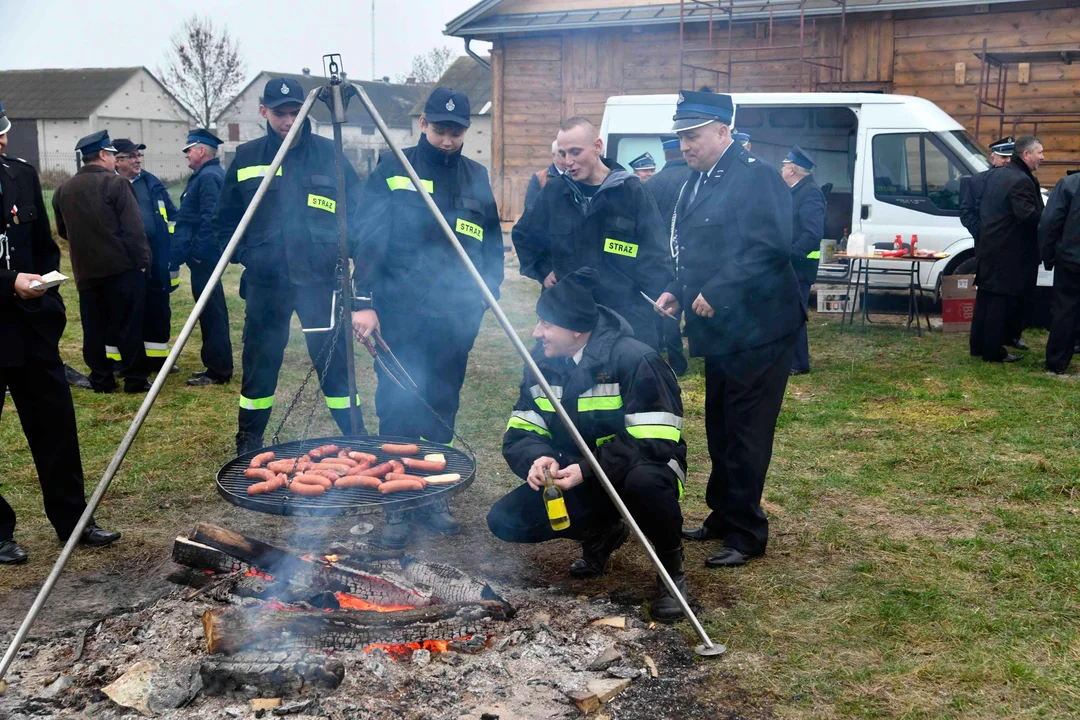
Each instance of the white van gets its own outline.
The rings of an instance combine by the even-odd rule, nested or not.
[[[988,169],[988,150],[977,143],[961,125],[930,101],[912,96],[865,93],[732,93],[736,109],[734,127],[751,135],[752,152],[778,168],[792,145],[798,145],[815,159],[814,177],[827,196],[825,239],[841,240],[845,231],[865,233],[868,247],[876,243],[892,243],[898,233],[907,244],[912,234],[918,235],[918,247],[950,254],[938,263],[921,263],[921,285],[938,295],[941,275],[974,272],[973,239],[959,220],[960,178]],[[614,96],[607,101],[601,129],[607,156],[627,167],[630,160],[648,150],[663,167],[662,141],[674,137],[671,127],[678,95]],[[818,282],[840,282],[846,277],[846,265],[821,263]],[[907,283],[904,276],[874,277],[875,285]],[[1039,286],[1052,287],[1052,274],[1039,267]]]

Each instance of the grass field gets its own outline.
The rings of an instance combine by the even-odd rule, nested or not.
[[[713,665],[718,716],[805,718],[1080,718],[1080,384],[1041,371],[1045,333],[1025,334],[1034,351],[1018,366],[987,365],[967,357],[966,334],[912,337],[890,326],[840,335],[833,316],[813,315],[810,332],[814,373],[791,380],[783,407],[765,499],[773,531],[767,556],[737,571],[706,571],[701,563],[709,548],[689,547],[690,586],[707,629],[731,650]],[[232,455],[238,385],[193,389],[180,382],[199,366],[197,332],[181,358],[182,373],[167,385],[97,516],[102,525],[124,530],[124,540],[111,550],[76,552],[70,570],[83,573],[159,552],[197,517],[230,514],[213,489],[213,472]],[[472,357],[458,429],[478,450],[479,481],[456,505],[476,546],[503,548],[488,536],[481,519],[490,501],[515,483],[499,457],[499,442],[520,376],[520,363],[488,315]],[[0,591],[36,584],[44,577],[59,548],[41,512],[40,493],[14,410],[9,404],[0,427],[0,489],[20,514],[18,538],[32,554],[30,565],[0,569]],[[573,583],[564,571],[574,549],[566,544],[515,550],[537,580],[587,594],[626,588],[646,597],[652,580],[640,549],[622,550],[608,579]],[[142,398],[123,395],[100,396],[74,391],[88,486],[96,484]],[[689,525],[701,519],[709,462],[705,447],[701,363],[697,359],[683,382],[691,476],[683,508]],[[506,310],[521,334],[531,329],[535,288],[509,267],[503,293]],[[310,366],[298,332],[294,333],[279,386],[278,404],[290,396]],[[81,369],[78,305],[70,282],[64,288],[70,320],[61,351],[70,364]],[[225,279],[238,358],[242,312],[235,266]],[[360,358],[358,367],[368,424],[373,427],[371,364]],[[187,280],[174,298],[174,334],[192,305]],[[315,411],[315,432],[334,431],[326,411]],[[501,548],[476,566],[485,573],[499,567]],[[301,431],[300,419],[290,421],[289,438]]]

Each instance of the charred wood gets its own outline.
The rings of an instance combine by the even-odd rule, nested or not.
[[[202,663],[200,670],[204,693],[211,695],[226,695],[232,697],[276,697],[307,694],[336,689],[341,683],[345,674],[345,667],[340,659],[306,651],[288,652],[244,652],[227,658],[215,658]]]

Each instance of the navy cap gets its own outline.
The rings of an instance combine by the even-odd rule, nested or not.
[[[711,122],[718,122],[731,126],[735,110],[731,96],[707,92],[698,92],[686,91],[679,94],[676,112],[673,117],[674,123],[672,131],[679,132],[704,126]]]
[[[749,134],[741,132],[734,132],[732,135],[732,139],[740,143],[744,146],[752,140]]]
[[[469,99],[465,93],[447,87],[437,87],[432,91],[424,105],[424,116],[429,123],[455,123],[467,128],[471,126],[471,109]]]
[[[288,103],[302,104],[305,100],[303,88],[295,79],[278,77],[270,79],[265,85],[263,95],[261,99],[261,104],[268,108],[275,108]]]
[[[656,164],[655,159],[647,152],[630,161],[630,168],[636,170],[656,169]]]
[[[75,149],[85,156],[92,156],[103,150],[114,154],[118,152],[111,142],[107,130],[102,130],[82,138],[76,144]]]
[[[662,144],[663,150],[672,150],[681,148],[681,142],[677,138],[664,141]]]
[[[147,148],[144,144],[136,144],[129,139],[125,138],[117,139],[112,143],[118,153],[130,153]]]
[[[3,108],[2,102],[0,102],[0,135],[6,134],[11,128],[11,121],[7,118]]]
[[[1013,154],[1015,147],[1015,139],[1011,136],[996,141],[990,145],[990,148],[993,153],[1006,157],[1010,156]]]
[[[790,162],[806,170],[811,170],[816,166],[813,161],[802,149],[794,145],[783,162]]]
[[[201,144],[206,145],[212,148],[216,148],[224,142],[206,129],[198,128],[190,130],[183,150],[185,151],[197,144]]]

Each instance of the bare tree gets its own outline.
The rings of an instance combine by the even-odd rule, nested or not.
[[[403,84],[409,77],[414,78],[418,84],[435,85],[455,58],[450,48],[445,46],[432,49],[424,54],[413,56],[411,70],[406,74],[399,74],[396,81]]]
[[[209,127],[213,119],[230,102],[242,83],[246,72],[238,41],[232,38],[225,28],[217,29],[210,18],[193,15],[183,22],[180,30],[171,37],[164,70],[157,70],[163,83],[173,94],[196,118],[201,127]]]

